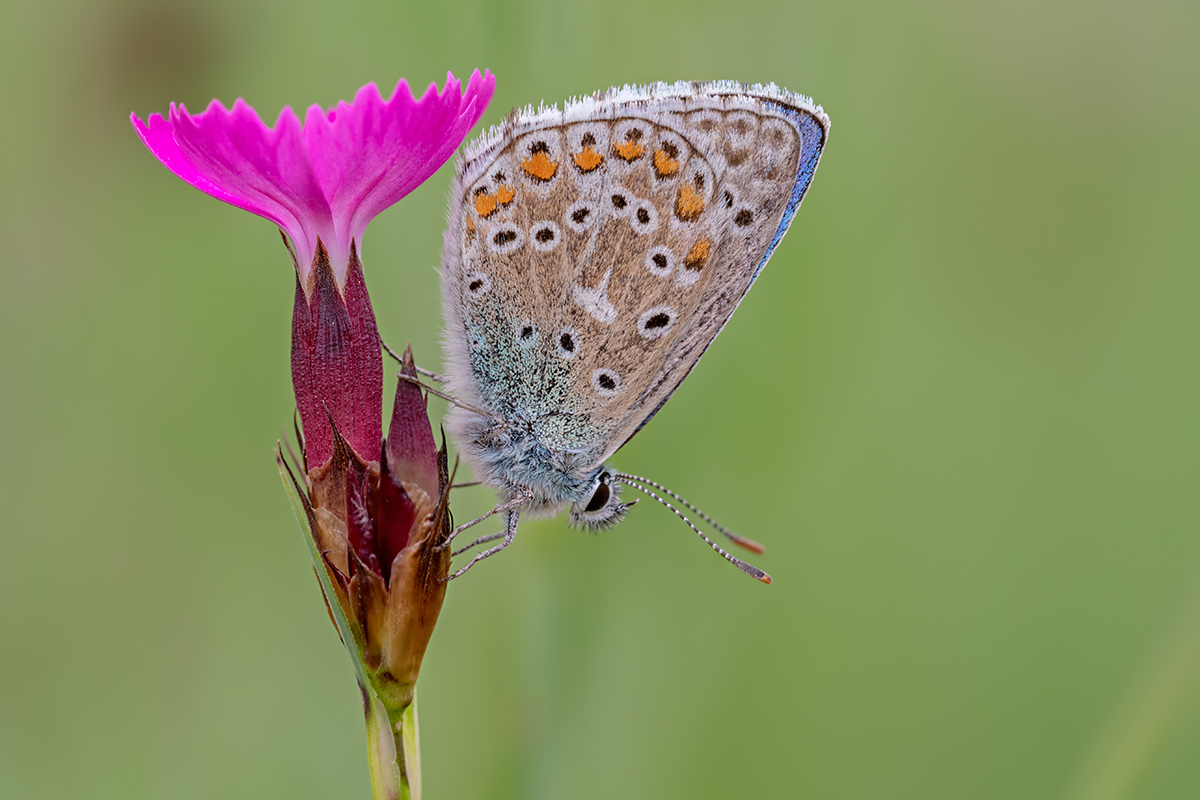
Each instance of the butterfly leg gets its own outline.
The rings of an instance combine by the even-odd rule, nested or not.
[[[400,374],[399,379],[413,384],[425,390],[427,393],[440,398],[452,404],[473,412],[480,415],[503,423],[504,420],[492,413],[460,401],[448,394],[426,384],[421,382],[418,378],[411,376]],[[438,376],[435,379],[442,377]]]
[[[425,369],[419,366],[414,366],[418,373],[427,377],[438,383],[445,384],[447,379],[438,373]],[[386,342],[381,339],[381,343],[383,348],[393,359],[399,363],[403,363],[403,358],[396,353]]]
[[[450,533],[441,547],[449,545],[457,535],[463,531],[476,525],[498,513],[508,511],[517,507],[530,499],[530,495],[526,492],[503,504],[497,506],[488,512],[473,520],[458,526]]]
[[[514,508],[508,511],[507,527],[504,534],[504,539],[501,543],[475,555],[466,565],[456,572],[449,576],[448,581],[462,576],[476,563],[499,552],[511,544],[515,537],[519,514],[518,509]]]
[[[479,537],[467,545],[459,549],[452,552],[452,557],[460,555],[480,545],[500,538],[505,536],[505,532],[501,531],[488,535]]]

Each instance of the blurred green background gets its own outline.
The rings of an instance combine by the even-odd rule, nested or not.
[[[193,5],[112,1],[6,5],[0,30],[6,121],[0,129],[2,276],[0,295],[0,544],[0,798],[369,798],[359,698],[274,469],[271,450],[293,415],[288,356],[293,276],[272,225],[206,197],[172,177],[139,145],[126,116],[244,97],[271,120],[282,105],[332,104],[368,81],[427,83],[489,66],[499,79],[487,124],[514,106],[638,81],[717,78],[772,81],[815,96],[834,120],[830,144],[804,208],[762,279],[689,382],[615,463],[668,484],[735,529],[767,543],[768,588],[727,567],[665,510],[642,503],[619,528],[597,537],[571,532],[561,520],[524,525],[515,546],[453,585],[421,674],[421,710],[426,798],[1179,798],[1200,796],[1200,591],[1197,255],[1200,106],[1196,3],[725,3],[481,4],[217,2]],[[440,365],[437,276],[449,168],[373,223],[363,251],[383,336]],[[486,490],[465,490],[455,504],[463,520],[489,506]]]

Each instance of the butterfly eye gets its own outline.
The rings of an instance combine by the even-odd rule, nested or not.
[[[607,480],[602,478],[584,510],[587,513],[593,513],[600,510],[608,503],[611,493]]]
[[[620,503],[620,484],[614,481],[608,468],[602,468],[596,476],[589,496],[572,504],[570,511],[570,524],[592,530],[601,530],[606,529],[619,522],[625,515],[632,503]]]

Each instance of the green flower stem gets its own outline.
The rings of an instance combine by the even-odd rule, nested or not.
[[[307,513],[283,465],[282,454],[277,452],[277,462],[286,492],[313,562],[316,574],[329,609],[346,650],[350,657],[362,695],[368,735],[368,757],[375,800],[420,800],[421,784],[419,738],[414,687],[397,685],[393,680],[382,686],[377,685],[379,676],[367,665],[357,630],[346,618],[321,555],[308,528]]]
[[[415,694],[410,702],[398,708],[389,708],[372,688],[366,687],[363,692],[368,738],[368,754],[373,791],[376,800],[421,800],[421,782]]]

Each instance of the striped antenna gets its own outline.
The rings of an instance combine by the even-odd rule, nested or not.
[[[614,473],[613,479],[644,493],[669,509],[688,526],[715,551],[730,563],[757,580],[767,584],[772,582],[771,577],[765,572],[744,561],[733,556],[708,537],[681,512],[667,500],[656,493],[645,484],[650,482],[636,476]],[[689,508],[695,510],[694,506],[687,504]],[[673,497],[679,497],[671,493]]]

